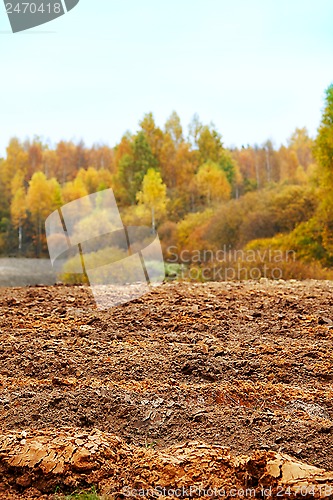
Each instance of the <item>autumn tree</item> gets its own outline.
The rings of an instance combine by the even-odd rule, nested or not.
[[[138,202],[151,212],[152,233],[156,233],[156,220],[158,220],[165,214],[167,202],[166,187],[162,180],[160,173],[153,169],[149,169],[144,177],[142,185],[142,190],[137,195]]]
[[[62,199],[64,203],[69,203],[76,200],[88,195],[89,193],[81,177],[77,177],[72,181],[68,182],[63,186],[61,191],[62,193]]]
[[[191,252],[201,250],[207,249],[207,244],[209,247],[209,242],[205,239],[204,234],[213,216],[213,209],[206,209],[205,211],[187,214],[184,219],[179,222],[177,226],[177,243],[179,252],[185,250],[189,251],[189,261],[190,259]]]
[[[192,148],[190,143],[184,140],[183,132],[179,117],[174,111],[165,124],[165,131],[163,139],[163,144],[161,149],[159,158],[161,174],[163,179],[167,186],[170,199],[169,210],[169,215],[173,221],[185,216],[185,214],[191,210],[194,204],[192,186],[194,176],[198,166],[198,158],[196,152]]]
[[[61,193],[59,184],[55,178],[48,180],[43,172],[36,172],[33,176],[29,184],[26,201],[27,203],[27,207],[31,215],[33,225],[35,229],[37,257],[40,257],[42,250],[42,241],[44,234],[44,223],[48,215],[54,210],[61,205]]]
[[[71,142],[60,141],[57,145],[56,150],[57,157],[58,161],[58,167],[57,178],[62,185],[63,185],[68,181],[72,181],[75,177],[79,168],[77,164],[77,149],[75,145]]]
[[[297,170],[299,166],[298,158],[296,152],[288,147],[281,146],[278,153],[279,157],[280,167],[280,181],[288,183],[292,183],[296,182]]]
[[[241,187],[238,182],[238,193],[244,194],[244,192],[255,189],[259,189],[262,185],[262,176],[257,146],[253,147],[248,146],[247,148],[243,147],[240,149],[233,149],[230,153],[237,166],[236,171],[238,171],[243,183]]]
[[[122,159],[125,155],[131,156],[132,154],[132,146],[133,138],[131,134],[127,131],[122,137],[120,142],[115,147],[113,151],[113,155],[114,167],[116,174],[120,169],[120,163]]]
[[[177,183],[177,174],[178,174],[176,162],[177,151],[177,147],[169,133],[164,134],[163,142],[160,153],[160,167],[163,179],[166,183],[168,187],[172,189],[176,187]]]
[[[203,126],[197,113],[192,117],[192,119],[188,127],[189,133],[189,139],[191,143],[192,146],[194,147],[198,146],[198,139]]]
[[[160,155],[160,166],[163,179],[169,188],[181,188],[182,190],[186,190],[197,169],[197,158],[193,151],[191,151],[190,144],[182,141],[177,147],[168,132],[164,135],[164,140]]]
[[[43,151],[42,166],[42,170],[46,177],[49,178],[56,177],[58,180],[60,177],[59,158],[57,154],[56,150],[46,147]]]
[[[211,161],[219,164],[224,151],[221,135],[217,132],[213,126],[204,125],[201,129],[197,140],[197,144],[199,149],[199,159],[200,165],[210,160]]]
[[[28,140],[24,142],[24,148],[28,154],[28,168],[26,174],[26,180],[28,181],[32,177],[34,173],[43,170],[43,153],[46,146],[43,143],[41,139],[37,136],[35,136],[32,141]]]
[[[83,184],[89,194],[91,194],[104,189],[110,188],[112,184],[112,177],[111,173],[107,170],[103,168],[103,169],[98,170],[90,166],[87,170],[81,168],[76,177],[76,179]]]
[[[130,225],[151,224],[155,232],[157,222],[165,243],[179,241],[183,247],[232,245],[240,248],[255,238],[275,238],[276,233],[297,235],[298,246],[303,245],[312,229],[316,227],[315,243],[320,250],[313,255],[332,255],[325,261],[327,265],[333,262],[333,203],[331,194],[333,186],[332,158],[333,144],[332,134],[333,91],[331,86],[327,92],[326,106],[315,147],[315,157],[320,166],[316,165],[312,152],[313,142],[305,128],[297,128],[285,145],[277,149],[271,141],[229,149],[224,146],[222,136],[213,124],[204,125],[196,115],[189,125],[189,135],[184,131],[179,116],[174,111],[167,120],[163,128],[158,127],[151,112],[143,116],[136,133],[126,132],[115,147],[99,144],[88,147],[82,142],[61,141],[54,146],[44,143],[38,136],[23,142],[15,138],[10,141],[4,159],[0,161],[0,250],[10,252],[18,247],[27,249],[34,241],[39,256],[45,242],[43,231],[43,220],[56,206],[84,197],[89,204],[88,195],[112,187],[121,209],[124,223]],[[320,182],[319,209],[314,201]],[[85,218],[85,226],[80,229],[86,231],[92,219]],[[304,239],[301,230],[306,226]],[[99,224],[104,225],[104,220],[100,219]]]
[[[303,128],[296,128],[294,132],[291,136],[288,141],[288,146],[290,150],[294,151],[297,157],[298,164],[302,166],[305,172],[308,170],[309,166],[313,164],[314,160],[313,155],[314,141],[309,136],[308,131],[305,127]]]
[[[200,197],[204,199],[206,205],[209,206],[229,199],[231,194],[231,187],[228,181],[225,173],[218,165],[210,160],[199,168],[195,181]]]
[[[201,165],[209,161],[216,163],[219,163],[224,153],[224,149],[222,140],[222,136],[218,133],[213,124],[208,125],[204,125],[200,122],[199,117],[195,114],[189,127],[190,136],[192,139],[194,147],[197,149],[199,165]]]
[[[280,177],[279,161],[275,150],[272,142],[270,139],[263,144],[262,148],[264,152],[265,156],[265,167],[266,173],[265,177],[266,179],[266,183],[269,184],[273,182],[278,182]]]
[[[117,177],[117,184],[120,189],[120,198],[123,204],[134,204],[136,199],[136,195],[140,189],[145,175],[150,168],[157,168],[157,159],[153,154],[150,146],[143,131],[140,131],[134,138],[132,145],[130,154],[126,154],[119,160],[119,171]]]
[[[163,141],[163,133],[161,129],[156,126],[154,118],[152,113],[147,113],[139,124],[154,157],[158,159]]]
[[[29,164],[29,153],[25,150],[23,144],[16,138],[11,139],[6,151],[7,154],[5,160],[1,162],[0,167],[0,179],[2,195],[3,195],[9,206],[9,202],[12,194],[11,188],[11,184],[14,177],[19,171],[25,178],[27,173]]]
[[[22,251],[23,233],[23,227],[24,223],[27,219],[27,209],[26,190],[24,184],[24,173],[19,171],[18,171],[12,181],[11,192],[12,190],[12,197],[10,209],[11,213],[11,219],[13,227],[18,231],[18,249],[20,253]]]
[[[197,116],[195,116],[190,125],[190,134],[192,137],[197,150],[198,164],[201,165],[210,162],[217,164],[225,173],[228,181],[231,186],[235,185],[236,179],[237,165],[235,160],[230,153],[223,147],[222,137],[215,128],[213,124],[207,125],[202,124]]]
[[[112,173],[115,173],[115,168],[114,153],[113,149],[105,145],[98,145],[94,144],[92,148],[86,150],[85,154],[86,158],[86,165],[94,168],[97,170],[104,169]]]
[[[87,149],[85,146],[84,142],[81,140],[75,147],[74,159],[74,163],[76,170],[85,169],[88,167],[88,158]]]
[[[183,130],[181,123],[180,118],[174,110],[167,120],[165,124],[165,133],[168,134],[175,145],[178,146],[184,141]]]

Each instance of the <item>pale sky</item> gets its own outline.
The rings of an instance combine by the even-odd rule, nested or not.
[[[296,127],[306,126],[314,136],[319,123],[325,89],[333,80],[333,0],[80,0],[78,6],[66,15],[44,26],[22,33],[12,34],[3,3],[0,1],[0,114],[0,155],[4,154],[9,138],[15,135],[22,139],[38,135],[55,142],[64,139],[84,140],[89,145],[95,142],[103,142],[113,146],[127,129],[135,132],[144,113],[152,111],[158,125],[162,126],[173,110],[177,111],[185,128],[196,112],[204,123],[213,121],[221,134],[226,146],[261,143],[270,138],[278,145],[286,140]]]

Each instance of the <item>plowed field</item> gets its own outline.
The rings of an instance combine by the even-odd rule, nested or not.
[[[97,311],[89,288],[64,286],[15,288],[0,288],[0,473],[0,498],[52,497],[94,485],[101,494],[122,498],[125,488],[133,488],[133,497],[140,488],[191,486],[227,488],[225,498],[235,498],[229,488],[255,487],[257,498],[270,498],[262,490],[263,486],[276,488],[270,492],[272,498],[291,498],[285,493],[278,495],[278,484],[288,482],[283,474],[268,474],[269,462],[279,460],[302,462],[329,471],[333,471],[333,283],[324,281],[288,282],[262,282],[197,284],[183,283],[165,284],[138,300],[107,311]],[[332,488],[329,498],[333,497],[333,474],[324,479]],[[182,491],[182,498],[204,495],[191,492]],[[309,490],[302,498],[314,498]],[[325,496],[317,487],[315,496]]]

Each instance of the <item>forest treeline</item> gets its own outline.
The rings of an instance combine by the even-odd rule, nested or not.
[[[44,143],[37,137],[23,142],[16,138],[11,139],[6,150],[6,157],[0,160],[0,251],[1,255],[37,257],[47,256],[44,222],[48,215],[57,208],[71,201],[103,189],[113,188],[125,225],[150,225],[153,231],[158,230],[166,260],[174,264],[182,264],[182,255],[195,256],[189,264],[199,270],[205,264],[196,252],[209,250],[214,253],[222,249],[229,251],[229,266],[233,249],[245,251],[241,260],[246,261],[250,251],[258,254],[258,266],[262,270],[261,254],[268,249],[285,252],[294,251],[297,258],[281,263],[285,278],[329,277],[333,259],[333,85],[327,89],[322,119],[316,138],[311,138],[305,128],[297,128],[284,146],[277,147],[269,140],[260,145],[247,145],[240,148],[228,148],[224,146],[222,137],[213,124],[204,125],[196,115],[185,132],[177,114],[173,112],[162,129],[157,126],[151,113],[144,116],[136,133],[127,132],[116,146],[98,145],[89,148],[82,142],[77,143],[62,141],[53,147]],[[211,258],[208,265],[215,266]]]

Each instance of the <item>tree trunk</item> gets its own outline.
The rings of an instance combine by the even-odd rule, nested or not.
[[[18,246],[19,254],[21,254],[22,250],[22,228],[21,221],[19,222],[18,237]]]
[[[153,206],[152,208],[152,233],[155,234],[156,234],[156,230],[155,217],[155,210]]]
[[[41,218],[39,213],[38,215],[38,236],[37,249],[37,253],[38,259],[41,255]]]
[[[255,149],[255,165],[256,177],[257,189],[260,189],[260,183],[259,168],[257,152]]]
[[[266,157],[267,175],[267,180],[269,184],[271,181],[271,171],[270,154],[268,147],[266,150]]]

